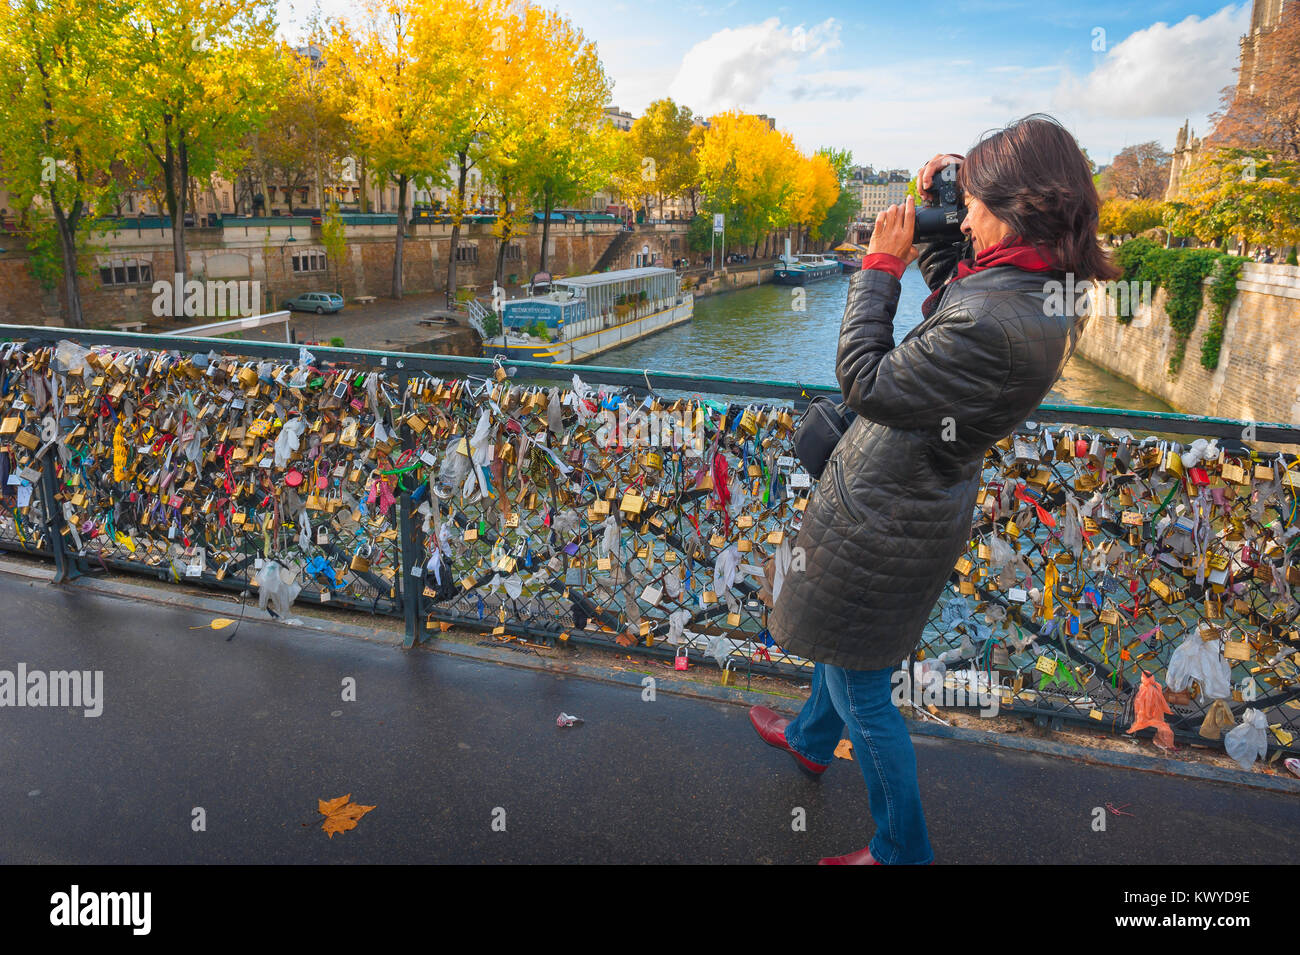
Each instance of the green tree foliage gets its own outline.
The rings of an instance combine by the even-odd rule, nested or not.
[[[1166,209],[1164,221],[1175,235],[1192,236],[1202,241],[1218,244],[1229,238],[1239,238],[1248,243],[1283,247],[1300,242],[1300,160],[1276,159],[1260,149],[1225,148],[1205,151],[1183,178],[1177,200]]]
[[[323,217],[320,230],[321,242],[324,247],[327,259],[334,277],[335,291],[342,294],[344,290],[342,270],[345,262],[347,245],[346,226],[339,212],[337,203],[333,203]]]
[[[1211,370],[1217,366],[1226,315],[1236,294],[1236,283],[1244,259],[1211,249],[1164,248],[1148,238],[1136,238],[1124,243],[1115,253],[1116,264],[1123,270],[1123,281],[1150,282],[1152,290],[1162,288],[1167,292],[1165,310],[1175,334],[1175,348],[1171,351],[1167,371],[1173,376],[1181,369],[1187,343],[1201,310],[1205,291],[1205,279],[1211,276],[1211,325],[1203,339],[1200,359],[1203,367]],[[1117,318],[1123,325],[1131,321],[1132,315]]]
[[[665,198],[683,197],[698,184],[699,167],[690,136],[694,123],[692,111],[687,107],[678,105],[670,97],[651,102],[644,114],[633,123],[630,133],[631,146],[642,185],[641,189],[648,202],[651,197],[657,202],[660,217]]]
[[[130,9],[117,29],[121,40],[117,71],[129,79],[130,89],[123,102],[128,128],[125,155],[152,164],[172,224],[174,268],[183,281],[187,270],[185,218],[190,211],[191,180],[203,181],[236,156],[239,146],[273,111],[274,92],[284,84],[282,48],[275,38],[274,4],[269,0],[130,0]]]
[[[77,327],[84,325],[77,276],[82,271],[78,256],[92,218],[109,210],[119,185],[112,171],[126,129],[123,108],[131,89],[130,77],[119,69],[116,58],[125,54],[119,22],[129,12],[124,2],[78,0],[17,0],[0,7],[0,124],[0,172],[19,216],[31,230],[29,245],[33,275],[47,288],[53,288],[62,274],[61,314],[65,325]]]
[[[1138,235],[1151,229],[1158,228],[1164,225],[1165,203],[1152,199],[1121,199],[1115,198],[1104,201],[1100,211],[1098,231],[1104,235]]]

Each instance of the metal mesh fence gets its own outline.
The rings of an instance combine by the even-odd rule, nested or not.
[[[50,557],[51,552],[44,498],[39,491],[40,463],[35,456],[41,445],[40,431],[26,428],[23,413],[25,406],[21,394],[7,396],[6,412],[0,420],[0,441],[5,447],[4,453],[0,453],[0,549]]]
[[[1300,504],[1300,471],[1294,454],[1254,455],[1238,442],[1228,441],[1216,456],[1200,461],[1204,439],[1189,446],[1149,437],[1137,442],[1128,432],[1043,427],[1017,434],[990,451],[970,546],[954,570],[952,585],[937,604],[918,656],[945,660],[947,688],[996,694],[1001,706],[1066,717],[1124,731],[1133,721],[1133,703],[1143,670],[1181,689],[1164,694],[1173,711],[1167,720],[1177,735],[1195,739],[1215,699],[1238,718],[1247,707],[1262,711],[1277,745],[1293,750],[1300,708],[1300,630],[1294,593],[1300,572],[1293,564]]]
[[[796,551],[800,516],[813,484],[791,449],[801,388],[770,383],[735,383],[740,398],[712,379],[695,382],[709,396],[616,385],[530,383],[483,362],[322,349],[319,362],[287,348],[185,340],[182,353],[135,345],[132,337],[90,333],[71,341],[12,344],[1,351],[0,463],[13,478],[0,502],[0,546],[59,557],[213,587],[297,586],[299,599],[406,616],[412,640],[438,621],[488,629],[503,639],[588,642],[717,668],[808,677],[813,663],[783,652],[766,629],[772,557]],[[1275,747],[1294,751],[1300,692],[1294,547],[1300,522],[1300,471],[1291,455],[1161,441],[1094,427],[1030,425],[989,451],[971,540],[908,668],[940,694],[938,702],[1073,719],[1118,732],[1128,728],[1142,671],[1181,688],[1168,696],[1175,733],[1194,738],[1216,699],[1238,719],[1247,707],[1263,712]]]

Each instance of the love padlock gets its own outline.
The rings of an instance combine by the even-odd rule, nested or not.
[[[674,667],[676,671],[687,671],[689,664],[686,647],[683,646],[678,648],[675,656]]]

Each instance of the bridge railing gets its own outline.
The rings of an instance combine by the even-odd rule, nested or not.
[[[271,593],[405,618],[408,646],[454,623],[502,640],[591,643],[718,670],[729,683],[757,672],[807,678],[814,664],[784,651],[767,630],[774,562],[797,572],[799,519],[815,485],[792,452],[793,425],[809,399],[836,389],[788,382],[454,357],[0,325],[0,520],[0,546],[54,560],[62,575],[110,568],[211,587]],[[1272,748],[1295,752],[1300,710],[1300,571],[1292,560],[1300,526],[1300,463],[1284,449],[1300,445],[1300,431],[1290,425],[1045,404],[1015,434],[989,451],[969,543],[907,669],[918,679],[912,700],[1071,721],[1120,733],[1128,728],[1143,670],[1184,689],[1170,698],[1169,724],[1183,740],[1195,740],[1216,699],[1239,720],[1248,708],[1264,714]]]

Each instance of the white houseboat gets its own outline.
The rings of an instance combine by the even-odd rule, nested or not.
[[[581,363],[589,357],[690,320],[693,314],[693,295],[682,291],[680,277],[672,268],[642,267],[555,280],[548,293],[504,301],[501,311],[501,333],[484,341],[484,356],[561,363]]]

